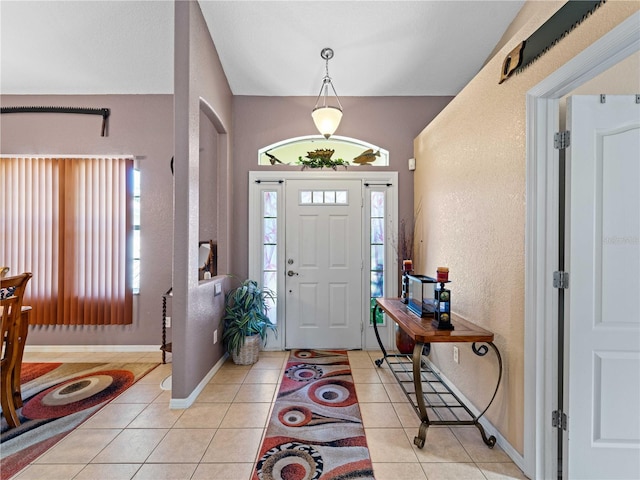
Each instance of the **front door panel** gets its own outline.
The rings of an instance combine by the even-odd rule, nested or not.
[[[362,186],[360,180],[288,180],[286,188],[286,329],[285,348],[361,348],[362,300]]]

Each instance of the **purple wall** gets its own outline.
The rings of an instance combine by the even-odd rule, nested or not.
[[[268,97],[234,96],[233,101],[233,149],[234,153],[233,168],[233,237],[236,241],[234,273],[244,279],[248,273],[248,172],[252,170],[299,170],[301,166],[257,166],[257,149],[288,138],[318,134],[310,115],[316,99],[311,97]],[[350,166],[350,170],[390,170],[399,172],[399,218],[413,219],[413,173],[409,171],[407,162],[413,155],[413,140],[454,97],[340,97],[344,112],[343,119],[335,135],[360,139],[388,150],[390,157],[390,167]]]
[[[228,278],[216,277],[212,280],[200,282],[198,278],[198,245],[201,233],[207,231],[209,221],[214,222],[219,254],[219,273],[229,272],[230,247],[228,221],[228,197],[230,148],[228,134],[231,123],[232,95],[209,32],[197,2],[175,2],[175,44],[174,99],[175,179],[173,247],[173,334],[172,399],[184,399],[188,405],[191,400],[187,400],[225,352],[221,342],[213,345],[213,331],[218,329],[218,339],[222,337],[221,320],[224,313],[224,295],[214,296],[214,284],[222,282],[224,291],[228,288]],[[208,182],[201,182],[200,173],[215,175],[208,181],[215,182],[218,209],[213,216],[211,212],[201,212],[200,188]],[[203,197],[212,195],[208,189]],[[203,134],[214,138],[199,138]],[[205,126],[203,116],[209,121]],[[207,148],[216,150],[207,153]]]
[[[140,295],[134,297],[134,323],[127,326],[31,326],[27,345],[159,345],[161,341],[162,295],[171,285],[172,229],[172,180],[169,164],[173,151],[173,95],[39,96],[5,96],[0,97],[1,106],[44,106],[106,107],[111,109],[108,136],[100,137],[101,117],[84,115],[33,113],[1,115],[0,150],[1,154],[58,155],[138,155],[141,174],[141,273]]]

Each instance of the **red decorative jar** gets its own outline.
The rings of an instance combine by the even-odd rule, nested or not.
[[[396,343],[396,347],[400,354],[412,354],[414,349],[415,343],[413,339],[406,333],[396,324],[395,325]]]

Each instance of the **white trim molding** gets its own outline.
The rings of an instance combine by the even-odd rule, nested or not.
[[[213,377],[223,365],[229,356],[226,352],[221,358],[211,369],[203,379],[199,383],[187,398],[171,398],[169,404],[169,409],[185,409],[190,407]]]
[[[77,352],[81,353],[92,352],[123,352],[121,353],[136,352],[156,352],[160,353],[160,345],[25,345],[25,352],[34,353],[42,352],[43,353],[51,352],[56,353],[73,353]]]

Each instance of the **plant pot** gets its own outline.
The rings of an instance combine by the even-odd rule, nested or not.
[[[395,323],[396,345],[396,349],[402,354],[412,354],[415,344],[412,338],[406,333]]]
[[[233,362],[238,365],[251,365],[257,362],[259,357],[260,341],[260,335],[246,336],[244,344],[240,347],[239,352],[232,351],[231,354]]]

